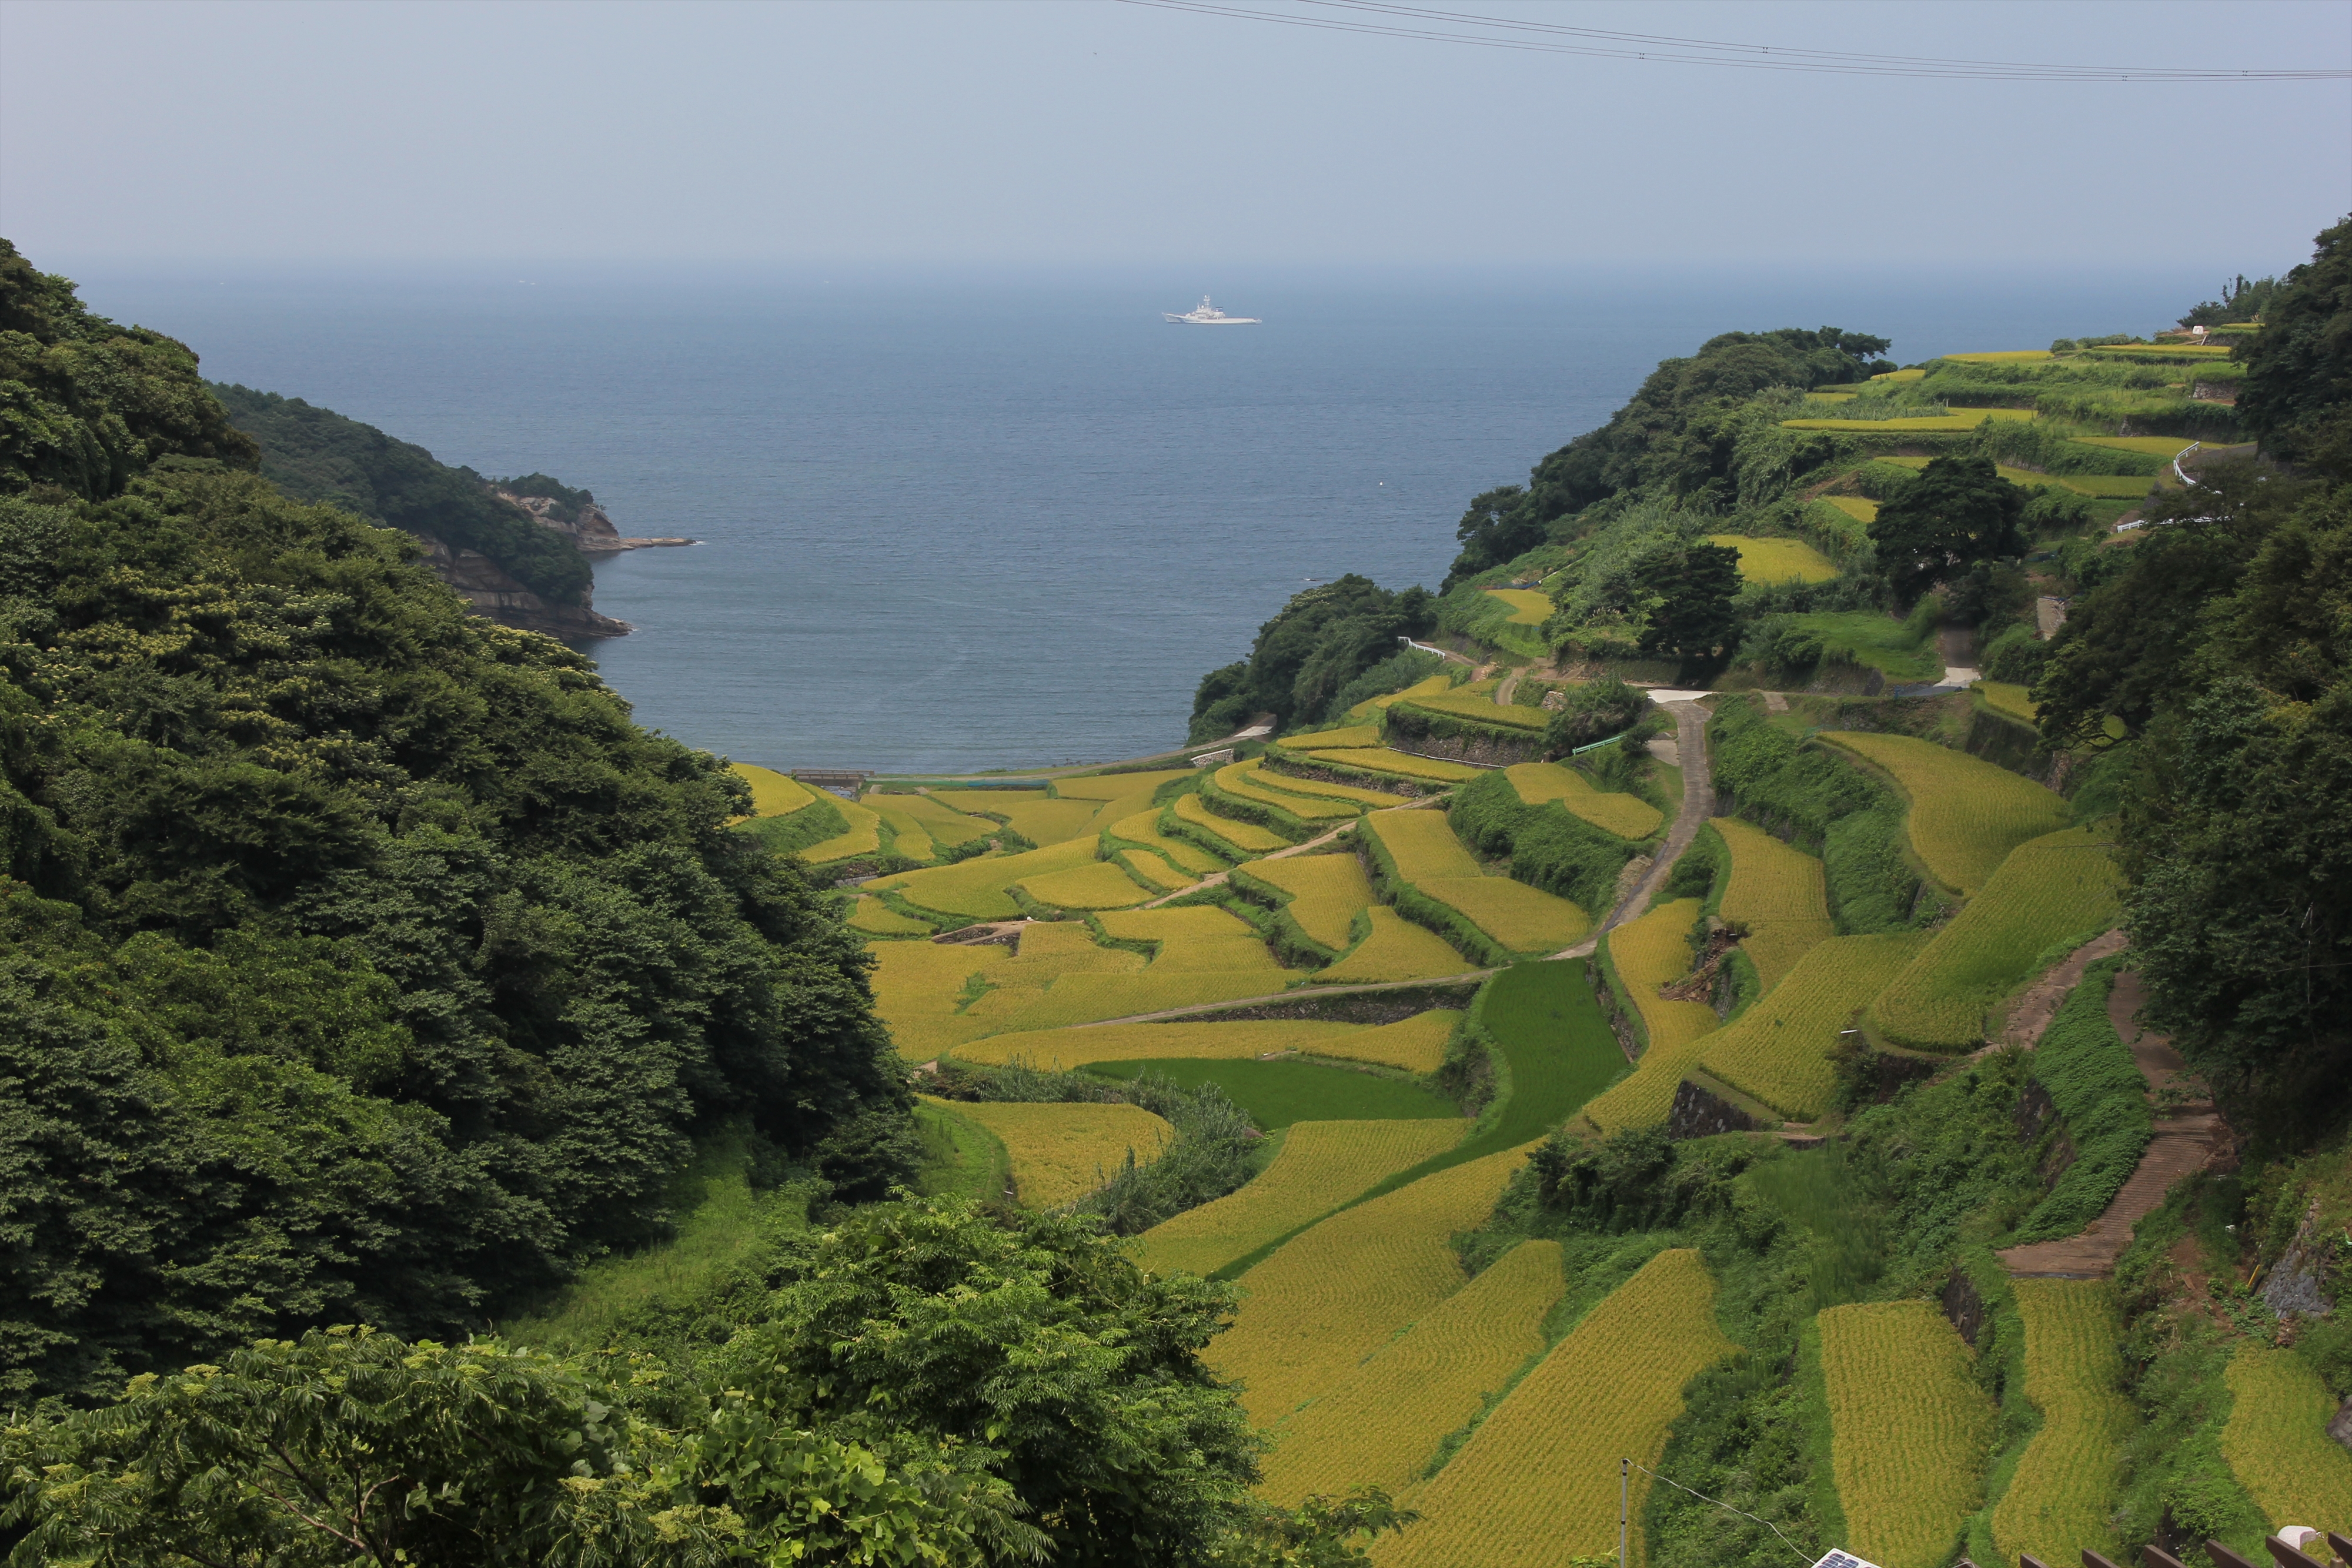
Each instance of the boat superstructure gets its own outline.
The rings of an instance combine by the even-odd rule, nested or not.
[[[1162,313],[1168,323],[1213,326],[1262,324],[1259,319],[1230,317],[1214,306],[1208,296],[1204,295],[1196,309],[1183,314]]]

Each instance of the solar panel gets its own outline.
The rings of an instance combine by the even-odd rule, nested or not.
[[[1815,1564],[1813,1568],[1877,1568],[1877,1566],[1840,1549],[1832,1549]]]

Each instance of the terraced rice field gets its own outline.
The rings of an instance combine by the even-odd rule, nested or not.
[[[751,789],[754,817],[785,816],[813,802],[815,797],[809,789],[783,773],[751,764],[731,763],[729,770],[746,780]]]
[[[1252,781],[1259,787],[1287,796],[1302,796],[1353,802],[1360,805],[1386,808],[1411,804],[1410,798],[1391,792],[1318,779],[1302,778],[1261,768],[1252,777]]]
[[[1930,938],[1926,933],[1830,937],[1809,949],[1778,987],[1703,1042],[1696,1063],[1706,1071],[1794,1120],[1810,1121],[1827,1112],[1833,1103],[1835,1082],[1830,1053],[1843,1030],[1915,958]]]
[[[1684,1412],[1682,1387],[1698,1372],[1735,1349],[1715,1323],[1713,1282],[1695,1249],[1664,1250],[1601,1302],[1527,1376],[1437,1476],[1402,1499],[1425,1515],[1423,1523],[1370,1548],[1379,1568],[1549,1568],[1574,1555],[1613,1555],[1617,1539],[1620,1457],[1655,1467],[1673,1423]],[[1636,1520],[1646,1496],[1645,1477],[1636,1472],[1630,1500]],[[1642,1532],[1634,1531],[1632,1544],[1639,1563]]]
[[[1291,1124],[1279,1154],[1260,1176],[1224,1197],[1187,1211],[1145,1232],[1139,1239],[1139,1262],[1153,1272],[1212,1273],[1344,1204],[1381,1180],[1458,1143],[1464,1125],[1456,1120],[1381,1120],[1378,1121],[1301,1121]]]
[[[877,852],[880,841],[879,818],[871,810],[848,800],[836,800],[832,802],[847,825],[845,833],[803,849],[798,857],[809,864],[821,865]]]
[[[1307,753],[1308,758],[1334,766],[1442,783],[1454,783],[1477,777],[1483,768],[1443,759],[1419,757],[1384,747],[1344,750],[1326,749]]]
[[[1174,1058],[1244,1061],[1291,1051],[1336,1055],[1349,1035],[1375,1032],[1367,1026],[1314,1020],[1240,1020],[1226,1022],[1175,1022],[1095,1026],[998,1034],[957,1050],[957,1060],[987,1066],[1020,1061],[1040,1068],[1067,1070],[1099,1061]]]
[[[1959,433],[1971,430],[1991,419],[2032,420],[2038,416],[2035,411],[1990,408],[1955,410],[1948,415],[1895,418],[1885,420],[1864,420],[1828,418],[1801,418],[1780,421],[1782,428],[1863,433]]]
[[[1908,802],[1905,827],[1914,851],[1933,877],[1963,897],[1973,897],[2014,847],[2065,826],[2068,813],[2063,800],[2052,790],[1978,758],[1911,737],[1834,731],[1822,737],[1868,760],[1891,777]]]
[[[1003,817],[1013,829],[1042,848],[1071,840],[1086,831],[1101,807],[1101,802],[1078,799],[1056,800],[1044,790],[984,789],[933,789],[930,798],[961,813]]]
[[[2077,444],[2172,459],[2196,443],[2184,438],[2165,436],[2078,436],[2073,438]]]
[[[1818,1314],[1831,1423],[1832,1473],[1847,1521],[1849,1550],[1887,1568],[1940,1568],[1950,1560],[1963,1520],[1981,1504],[1981,1475],[1997,1418],[1992,1401],[1972,1377],[1966,1343],[1930,1302],[1914,1300],[1832,1307]]]
[[[1355,918],[1373,904],[1373,890],[1355,854],[1307,854],[1245,864],[1235,872],[1234,882],[1245,886],[1261,885],[1285,899],[1283,908],[1309,939],[1337,953],[1349,947]]]
[[[989,855],[951,865],[894,874],[867,884],[868,892],[896,891],[916,906],[972,920],[1003,920],[1017,918],[1022,911],[1005,889],[1030,877],[1081,867],[1095,862],[1095,844],[1076,840],[1012,855]]]
[[[1435,934],[1402,917],[1386,905],[1372,905],[1366,911],[1370,934],[1340,960],[1310,977],[1318,984],[1351,984],[1422,979],[1467,973],[1478,967]]]
[[[1238,971],[1164,972],[1129,975],[1076,974],[1058,978],[1044,994],[1015,1008],[1010,1003],[987,1014],[1002,1020],[994,1027],[1008,1030],[1044,1030],[1278,994],[1290,983],[1307,977],[1304,972],[1253,969]],[[992,996],[973,1006],[977,1014],[996,999]]]
[[[1187,972],[1255,970],[1278,982],[1286,974],[1255,928],[1226,910],[1211,905],[1108,912],[1097,916],[1097,923],[1107,936],[1122,941],[1158,943],[1150,971],[1156,975]]]
[[[1161,833],[1157,825],[1160,812],[1150,809],[1114,821],[1105,831],[1112,841],[1148,850],[1169,861],[1177,868],[1202,875],[1226,869],[1226,862],[1194,843]]]
[[[868,795],[863,802],[889,819],[894,815],[910,821],[937,845],[953,846],[989,835],[997,830],[997,824],[986,819],[961,812],[929,796],[908,794]]]
[[[1377,716],[1395,702],[1402,700],[1415,700],[1449,692],[1454,689],[1451,678],[1447,674],[1441,674],[1425,678],[1401,692],[1372,698],[1351,708],[1346,716],[1349,720],[1360,720]]]
[[[877,898],[868,895],[862,895],[857,898],[846,923],[851,928],[865,934],[886,936],[929,936],[934,929],[929,924],[898,914]]]
[[[1539,626],[1551,615],[1554,606],[1548,595],[1534,591],[1488,588],[1483,591],[1512,607],[1513,612],[1508,621],[1509,624]]]
[[[1053,787],[1054,794],[1060,799],[1104,801],[1122,800],[1138,793],[1149,795],[1169,780],[1190,777],[1196,769],[1181,768],[1110,774],[1057,780]]]
[[[1684,1072],[1699,1059],[1702,1042],[1720,1023],[1708,1004],[1660,999],[1657,988],[1688,975],[1694,956],[1687,937],[1701,911],[1701,900],[1688,898],[1669,902],[1606,934],[1602,940],[1619,979],[1641,1016],[1648,1042],[1633,1072],[1586,1105],[1584,1113],[1611,1134],[1627,1127],[1654,1125],[1666,1121]]]
[[[1525,1241],[1437,1306],[1325,1396],[1304,1407],[1276,1431],[1276,1448],[1265,1462],[1261,1494],[1286,1507],[1311,1494],[1340,1495],[1353,1485],[1380,1485],[1397,1495],[1414,1482],[1444,1438],[1478,1415],[1486,1396],[1501,1391],[1528,1358],[1543,1351],[1542,1322],[1563,1291],[1560,1248],[1555,1241]],[[1294,1139],[1308,1123],[1292,1128]]]
[[[1791,581],[1815,583],[1832,580],[1840,574],[1837,566],[1811,545],[1798,539],[1710,534],[1707,542],[1739,551],[1739,573],[1745,581],[1771,584]]]
[[[1213,776],[1216,789],[1242,799],[1270,805],[1310,821],[1343,821],[1358,815],[1358,808],[1352,803],[1332,797],[1310,798],[1267,787],[1259,778],[1259,765],[1255,759],[1221,767]]]
[[[1364,820],[1388,853],[1400,877],[1422,894],[1454,911],[1508,952],[1529,955],[1553,951],[1577,941],[1591,929],[1591,917],[1575,904],[1505,877],[1488,877],[1460,842],[1444,816],[1430,810],[1399,810],[1374,813]]]
[[[1946,361],[1965,363],[2013,363],[2051,361],[2055,357],[2051,350],[2027,350],[1986,351],[1948,354],[1941,357]]]
[[[2014,684],[1980,681],[1975,686],[1988,707],[2029,725],[2038,723],[2038,706],[2031,698],[2026,686]]]
[[[1369,1355],[1465,1283],[1449,1240],[1454,1233],[1483,1223],[1512,1172],[1525,1160],[1531,1145],[1502,1151],[1434,1174],[1323,1220],[1287,1243],[1242,1277],[1247,1295],[1234,1325],[1210,1345],[1206,1359],[1221,1375],[1242,1382],[1244,1407],[1259,1426],[1269,1425],[1343,1382]]]
[[[1637,841],[1652,837],[1664,825],[1664,815],[1656,807],[1630,794],[1601,791],[1577,768],[1554,762],[1529,762],[1512,765],[1504,769],[1522,802],[1532,806],[1555,801],[1574,815],[1621,838]]]
[[[1023,879],[1018,886],[1038,904],[1045,907],[1070,910],[1103,910],[1129,908],[1156,895],[1114,862],[1095,861],[1082,865]]]
[[[1337,749],[1377,747],[1383,744],[1379,726],[1372,724],[1360,724],[1289,737],[1276,743],[1281,749],[1303,752],[1323,749]]]
[[[2326,1427],[2336,1406],[2317,1374],[2294,1351],[2268,1348],[2250,1341],[2241,1343],[2225,1371],[2233,1406],[2221,1439],[2222,1456],[2273,1529],[2290,1523],[2340,1531],[2352,1516],[2352,1456],[2327,1437]]]
[[[879,944],[872,949],[878,964],[872,977],[878,1015],[889,1029],[898,1051],[909,1061],[923,1061],[967,1041],[1008,1029],[1007,1019],[1042,1000],[1055,980],[1076,975],[1140,977],[1145,960],[1139,954],[1096,946],[1086,928],[1074,923],[1024,925],[1018,952],[994,945],[969,947],[902,941]]]
[[[2135,1407],[2122,1390],[2124,1369],[2116,1348],[2126,1336],[2112,1287],[2107,1281],[2021,1279],[2012,1282],[2025,1333],[2025,1393],[2044,1417],[1990,1518],[1993,1535],[2005,1561],[2025,1552],[2056,1565],[2087,1549],[2121,1558],[2108,1519],[2121,1487],[2124,1447],[2136,1425]]]
[[[1542,709],[1495,704],[1489,695],[1474,695],[1466,687],[1464,691],[1411,698],[1411,706],[1490,725],[1540,734],[1548,726],[1552,715]]]
[[[953,1111],[986,1128],[1003,1143],[1010,1157],[1013,1180],[1022,1206],[1038,1209],[1058,1207],[1098,1188],[1123,1166],[1130,1149],[1139,1163],[1148,1163],[1175,1134],[1170,1123],[1140,1107],[1120,1103],[1034,1103],[954,1102]]]
[[[1822,501],[1865,525],[1875,521],[1878,510],[1878,503],[1860,497],[1823,497]]]
[[[1767,991],[1779,984],[1808,950],[1834,934],[1829,912],[1823,862],[1739,819],[1717,818],[1711,822],[1729,852],[1730,871],[1718,911],[1723,919],[1748,926],[1751,935],[1740,944]]]
[[[1159,852],[1135,849],[1124,849],[1117,852],[1114,857],[1129,873],[1146,885],[1161,894],[1172,893],[1192,885],[1199,879],[1191,873],[1179,868]]]
[[[1934,1051],[1972,1049],[1987,1035],[1987,1015],[2029,977],[2035,958],[2059,941],[2095,935],[2118,919],[2120,876],[2103,834],[2086,827],[2046,834],[2012,851],[1978,896],[1939,931],[1873,1005],[1872,1025],[1895,1042]]]
[[[1259,853],[1287,847],[1291,841],[1267,829],[1214,814],[1198,794],[1187,794],[1178,797],[1170,809],[1177,820],[1201,828],[1241,852]]]

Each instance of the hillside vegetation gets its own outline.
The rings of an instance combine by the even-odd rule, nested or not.
[[[775,759],[725,765],[644,736],[571,654],[461,616],[381,529],[270,490],[235,442],[196,452],[202,417],[88,442],[146,465],[112,486],[26,479],[0,509],[11,630],[8,834],[22,1025],[0,1037],[62,1147],[122,1153],[115,1186],[57,1155],[18,1202],[75,1221],[23,1235],[142,1239],[112,1280],[11,1240],[42,1274],[0,1465],[24,1560],[268,1561],[320,1538],[268,1494],[268,1443],[406,1491],[387,1533],[414,1562],[487,1540],[515,1561],[1594,1565],[1626,1552],[1652,1568],[1761,1568],[1843,1547],[1893,1568],[2261,1543],[2287,1523],[2338,1523],[2352,1461],[2326,1427],[2352,1388],[2347,1026],[2352,526],[2352,225],[2302,269],[2203,307],[2219,337],[2000,344],[1905,367],[1885,340],[1831,328],[1726,334],[1659,368],[1619,414],[1472,503],[1440,594],[1346,578],[1296,597],[1199,690],[1190,733],[1235,755],[814,789]],[[283,1182],[195,1184],[266,1147]]]

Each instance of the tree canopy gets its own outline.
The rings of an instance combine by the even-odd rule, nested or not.
[[[1892,498],[1882,505],[1867,531],[1898,601],[1907,605],[1928,589],[1952,581],[1979,564],[2022,555],[2026,544],[2021,523],[2028,500],[2023,491],[2000,476],[1990,457],[1937,456]]]
[[[10,250],[0,260],[12,364],[35,375],[0,441],[0,1398],[112,1392],[124,1376],[335,1321],[364,1321],[401,1334],[450,1334],[603,1251],[659,1233],[665,1185],[699,1126],[740,1118],[775,1148],[859,1180],[831,1139],[877,1114],[903,1122],[908,1094],[872,1011],[863,952],[795,869],[726,827],[749,800],[721,761],[641,730],[584,659],[549,639],[478,619],[417,565],[414,541],[331,507],[301,504],[241,466],[254,458],[179,345],[88,316],[61,280],[42,278]]]
[[[1260,628],[1248,658],[1209,673],[1197,689],[1190,734],[1195,741],[1232,733],[1256,713],[1273,712],[1281,725],[1321,716],[1332,698],[1355,677],[1397,653],[1399,636],[1425,636],[1433,622],[1433,600],[1419,587],[1393,592],[1356,573],[1295,594],[1279,613]]]

